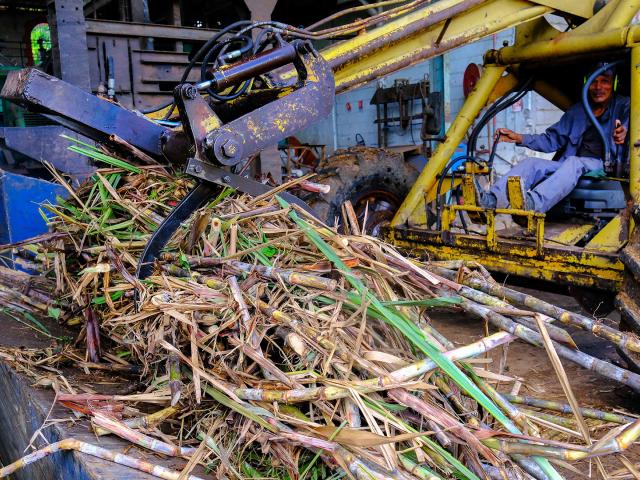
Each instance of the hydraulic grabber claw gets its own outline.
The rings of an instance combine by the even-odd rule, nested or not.
[[[241,192],[255,196],[268,192],[270,187],[234,173],[234,169],[244,160],[315,122],[330,112],[334,96],[334,82],[331,68],[309,43],[300,41],[289,43],[276,36],[275,46],[236,63],[223,65],[207,71],[207,80],[197,84],[179,84],[174,91],[174,100],[180,115],[182,129],[168,129],[136,113],[87,93],[72,85],[33,69],[26,69],[9,76],[1,95],[48,116],[71,129],[106,144],[112,134],[152,156],[186,163],[185,173],[198,179],[198,184],[176,207],[153,234],[139,261],[137,276],[142,279],[152,274],[154,261],[173,234],[190,215],[214,197],[222,186],[229,186]],[[216,105],[199,92],[205,90],[209,93],[243,85],[259,77],[264,87],[252,91],[243,87],[245,93],[232,103]],[[263,75],[292,63],[297,76],[293,85],[280,84]],[[283,198],[313,213],[307,204],[290,194],[280,193]]]

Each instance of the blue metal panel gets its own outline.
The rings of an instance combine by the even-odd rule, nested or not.
[[[0,170],[0,244],[7,244],[30,238],[46,232],[48,227],[39,212],[39,205],[46,201],[55,203],[57,196],[65,196],[66,190],[60,185],[40,179],[24,176]]]

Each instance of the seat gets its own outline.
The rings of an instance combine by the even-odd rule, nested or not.
[[[604,177],[597,178],[587,175],[581,177],[575,189],[548,212],[548,216],[552,216],[556,217],[579,216],[593,218],[610,218],[616,216],[620,210],[626,208],[626,201],[625,194],[620,181]]]

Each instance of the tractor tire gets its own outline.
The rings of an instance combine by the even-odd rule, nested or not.
[[[362,226],[365,212],[367,212],[366,233],[376,236],[379,232],[379,227],[391,220],[411,187],[415,182],[419,174],[418,170],[404,160],[403,155],[386,149],[369,147],[354,147],[347,149],[338,150],[319,166],[314,181],[331,187],[330,192],[326,194],[317,194],[306,200],[328,225],[340,224],[342,220],[341,210],[343,203],[350,200]]]
[[[568,289],[570,295],[575,299],[582,309],[586,311],[589,317],[604,317],[608,315],[616,309],[615,298],[615,293],[596,289],[576,286],[569,286]]]
[[[619,328],[622,331],[633,333],[640,336],[640,229],[636,226],[640,225],[640,207],[636,204],[632,210],[632,215],[636,225],[627,245],[623,250],[620,257],[625,267],[625,277],[623,281],[622,289],[616,298],[616,305],[620,312],[621,318]],[[640,373],[640,353],[632,352],[625,349],[619,348],[618,353],[627,363],[630,370]]]

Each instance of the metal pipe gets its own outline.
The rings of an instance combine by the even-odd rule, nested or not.
[[[280,47],[265,51],[253,56],[242,62],[218,69],[212,69],[207,72],[208,81],[211,81],[211,86],[220,91],[246,80],[273,70],[293,62],[297,56],[296,50],[294,46],[290,44],[284,44]]]
[[[515,46],[505,47],[499,50],[490,50],[485,56],[485,63],[503,65],[510,65],[525,62],[546,60],[618,49],[628,47],[635,43],[640,41],[640,26],[629,26],[622,28],[584,35],[579,35],[572,33],[565,34],[551,41],[537,41],[521,47]]]
[[[628,26],[640,8],[640,0],[619,0],[615,6],[609,7],[613,9],[602,30],[606,30]]]
[[[634,46],[631,50],[631,103],[630,126],[629,138],[631,151],[630,160],[630,192],[635,205],[640,204],[640,112],[638,112],[640,105],[640,46]]]
[[[486,19],[482,23],[460,32],[460,13],[451,13],[450,17],[418,32],[413,40],[419,47],[407,54],[406,47],[409,35],[403,31],[398,33],[398,39],[387,45],[387,37],[373,40],[360,50],[351,52],[340,59],[342,63],[339,67],[332,60],[331,64],[335,71],[336,91],[340,92],[353,88],[380,77],[446,52],[484,37],[493,32],[497,32],[543,15],[550,11],[546,6],[534,6]],[[455,22],[456,28],[438,30],[440,23],[446,24],[448,20]],[[441,40],[436,33],[445,31]],[[468,22],[472,24],[477,20],[469,17]],[[384,52],[376,52],[383,44]]]
[[[467,99],[447,132],[445,141],[440,144],[413,186],[392,221],[392,226],[398,226],[406,222],[423,197],[423,193],[429,191],[436,182],[437,174],[441,171],[453,154],[479,113],[486,104],[491,93],[505,70],[505,66],[487,65],[483,72],[481,77]]]

